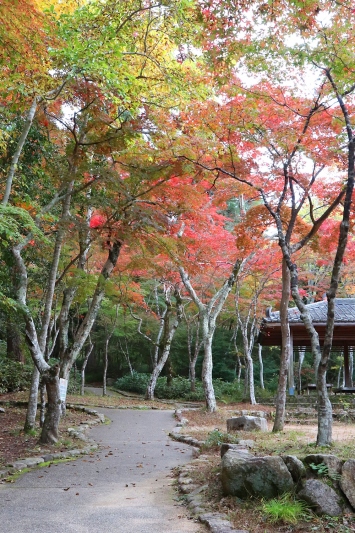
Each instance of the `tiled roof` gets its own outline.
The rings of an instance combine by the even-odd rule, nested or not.
[[[355,298],[335,298],[335,323],[355,322]],[[314,323],[325,323],[327,318],[327,300],[322,301],[306,305],[309,312]],[[289,322],[295,323],[302,322],[298,308],[289,308],[288,312],[289,318]],[[267,312],[267,316],[263,320],[268,323],[280,322],[280,312],[278,311],[272,312],[270,308]]]

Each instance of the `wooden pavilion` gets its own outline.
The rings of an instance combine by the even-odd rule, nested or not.
[[[333,345],[334,349],[342,352],[344,359],[344,380],[345,384],[344,393],[348,389],[352,388],[352,377],[350,369],[350,361],[349,354],[355,350],[355,298],[337,298],[335,301],[335,320],[333,340]],[[281,334],[280,311],[273,312],[269,307],[260,327],[259,344],[266,346],[281,346]],[[300,317],[300,313],[298,308],[289,308],[288,313],[291,342],[291,353],[290,368],[293,368],[293,347],[299,347],[305,349],[310,349],[310,340],[308,334]],[[327,301],[324,300],[319,302],[308,304],[307,307],[315,327],[319,335],[320,345],[322,346],[324,341],[325,329],[327,317]],[[289,380],[290,394],[294,393],[293,373]]]

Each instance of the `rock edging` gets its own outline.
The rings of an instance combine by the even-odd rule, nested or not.
[[[212,513],[205,507],[203,495],[208,486],[194,484],[190,476],[190,472],[196,464],[208,462],[208,457],[200,454],[200,449],[204,442],[187,435],[181,435],[179,432],[182,426],[187,424],[187,420],[183,419],[184,423],[182,425],[182,414],[180,410],[175,410],[175,416],[178,421],[178,426],[168,435],[173,439],[189,445],[193,447],[193,454],[196,458],[191,462],[180,468],[178,483],[179,491],[183,494],[187,502],[187,506],[191,513],[195,515],[198,520],[209,528],[212,533],[250,533],[245,530],[237,530],[232,527],[228,519],[227,515],[220,513]]]
[[[208,527],[212,533],[250,533],[247,531],[234,529],[230,523],[226,514],[220,513],[212,513],[205,507],[203,494],[208,487],[208,485],[203,485],[201,486],[194,484],[190,476],[190,472],[196,464],[208,462],[208,457],[201,454],[198,458],[186,465],[180,468],[178,483],[179,491],[184,494],[187,504],[187,506],[191,513],[196,516],[197,519]]]
[[[0,480],[3,480],[8,477],[17,473],[26,468],[32,468],[46,462],[52,462],[58,460],[68,459],[88,454],[100,447],[95,442],[87,437],[86,432],[90,427],[105,422],[105,416],[95,410],[82,406],[76,406],[68,404],[67,407],[73,409],[80,410],[97,418],[82,424],[76,428],[68,428],[68,432],[71,436],[87,443],[87,446],[81,449],[75,449],[54,453],[47,453],[40,456],[30,457],[12,462],[4,469],[0,470]]]

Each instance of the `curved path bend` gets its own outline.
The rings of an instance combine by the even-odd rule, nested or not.
[[[174,499],[173,479],[170,470],[191,460],[191,451],[188,446],[173,441],[166,435],[175,425],[172,411],[100,409],[113,423],[97,426],[89,430],[89,436],[99,444],[100,448],[92,454],[76,460],[36,469],[19,477],[15,482],[0,485],[0,531],[7,533],[199,533],[206,531],[203,526],[188,518],[184,507]]]

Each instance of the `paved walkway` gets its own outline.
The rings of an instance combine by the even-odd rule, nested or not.
[[[174,491],[172,484],[171,469],[190,460],[191,452],[188,446],[170,440],[166,433],[175,426],[172,411],[150,411],[99,409],[113,422],[109,425],[95,426],[88,435],[101,445],[100,450],[84,458],[34,470],[22,476],[13,483],[0,485],[0,530],[9,533],[190,533],[205,531],[201,525],[187,518],[184,507],[174,500]]]

